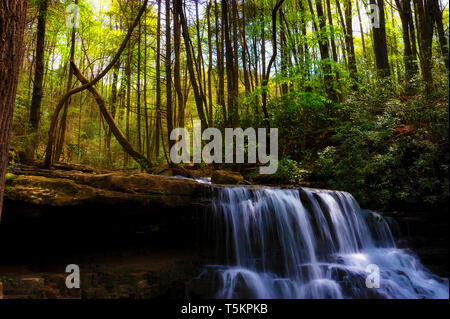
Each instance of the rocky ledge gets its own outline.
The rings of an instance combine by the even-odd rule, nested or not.
[[[206,185],[193,180],[141,173],[142,174],[128,174],[121,172],[87,169],[83,167],[57,167],[53,169],[43,169],[22,165],[17,165],[11,168],[6,180],[5,200],[22,202],[35,205],[62,206],[78,206],[93,203],[97,204],[142,206],[150,208],[164,208],[194,206],[203,205],[204,195],[209,189]]]
[[[117,251],[135,251],[138,255],[140,249],[197,249],[201,243],[200,237],[203,217],[210,205],[209,186],[191,179],[170,177],[148,174],[127,174],[122,172],[93,169],[84,166],[64,165],[60,164],[51,169],[45,169],[22,165],[13,166],[7,175],[4,208],[0,230],[0,241],[9,243],[2,251],[0,263],[35,263],[39,261],[58,262],[63,258],[86,252],[90,253],[113,254]]]

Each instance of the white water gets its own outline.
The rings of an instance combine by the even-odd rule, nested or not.
[[[203,274],[213,274],[218,285],[216,297],[221,298],[439,298],[449,298],[449,280],[434,275],[421,264],[419,260],[412,252],[397,248],[388,225],[380,215],[361,209],[355,199],[349,193],[304,189],[301,200],[298,190],[264,188],[226,187],[217,189],[218,194],[213,207],[215,223],[221,226],[216,234],[225,246],[226,263],[222,265],[212,265],[205,267]],[[371,272],[367,267],[372,264],[378,265],[380,273],[380,288],[367,288],[366,279]]]

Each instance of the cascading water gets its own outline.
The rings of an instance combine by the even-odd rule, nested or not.
[[[215,278],[215,297],[224,298],[449,298],[449,280],[435,275],[425,268],[412,252],[396,248],[389,226],[381,216],[373,212],[361,209],[355,199],[349,193],[308,189],[299,190],[263,188],[224,187],[214,188],[217,193],[213,206],[214,233],[218,242],[223,244],[217,246],[223,256],[223,265],[207,265],[200,277]],[[379,288],[372,286],[378,281],[367,278],[379,269]]]

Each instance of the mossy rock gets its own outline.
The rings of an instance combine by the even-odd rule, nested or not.
[[[200,195],[203,189],[210,186],[192,180],[172,178],[144,173],[128,175],[120,172],[112,172],[99,174],[76,171],[46,170],[36,168],[34,172],[33,169],[23,170],[24,174],[9,174],[5,193],[6,200],[17,201],[35,205],[64,206],[76,206],[88,204],[104,205],[115,205],[132,206],[138,208],[163,208],[186,207],[203,203]]]
[[[36,204],[43,204],[59,206],[79,204],[81,200],[85,199],[93,195],[94,191],[89,186],[81,186],[70,180],[66,179],[50,178],[39,176],[30,176],[18,175],[20,176],[11,177],[8,182],[8,186],[6,190],[7,199],[26,201],[25,202]]]

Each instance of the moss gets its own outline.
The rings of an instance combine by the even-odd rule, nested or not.
[[[9,174],[8,182],[5,188],[5,191],[8,196],[15,199],[23,200],[36,205],[48,204],[57,206],[62,205],[71,205],[76,204],[79,200],[80,191],[84,194],[80,187],[72,181],[64,179],[54,178],[50,178],[39,176],[29,176]]]
[[[11,185],[13,181],[17,178],[17,176],[11,173],[6,173],[5,180],[5,184],[7,185]]]

